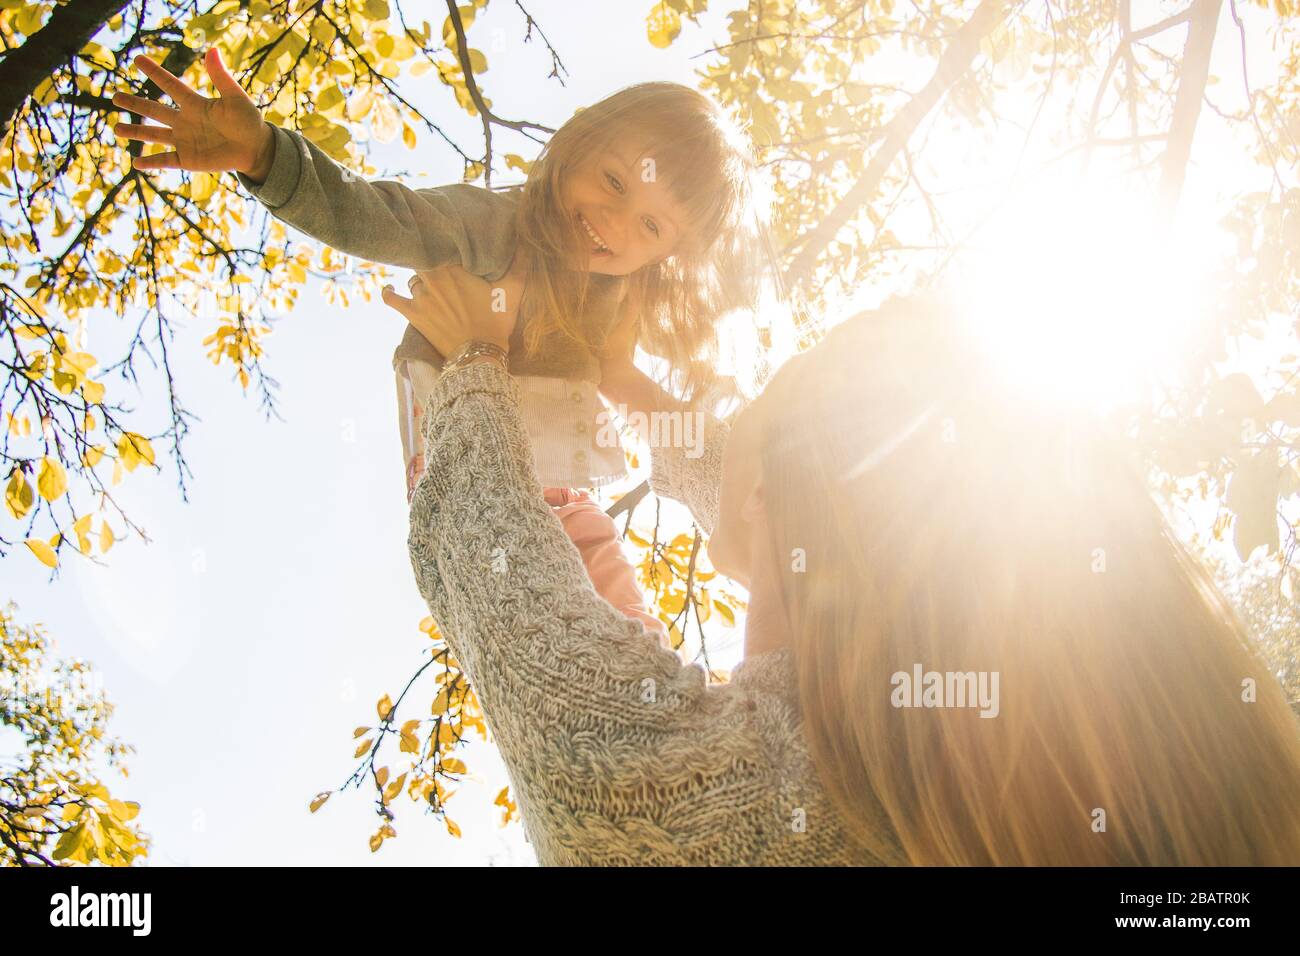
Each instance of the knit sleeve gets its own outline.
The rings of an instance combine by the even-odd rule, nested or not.
[[[238,183],[278,219],[332,248],[365,260],[418,270],[454,263],[477,275],[496,280],[509,264],[510,238],[505,224],[511,220],[509,201],[484,189],[462,183],[416,190],[392,180],[369,181],[356,175],[330,158],[321,148],[296,131],[269,124],[274,134],[274,159],[266,180],[259,184],[237,171]]]
[[[686,505],[706,536],[713,533],[718,517],[723,454],[730,431],[729,423],[706,412],[686,412],[697,416],[702,441],[692,446],[684,442],[665,444],[651,448],[651,465],[649,483],[652,491],[657,495],[674,499]]]
[[[594,592],[579,554],[542,496],[517,408],[518,384],[496,363],[480,363],[443,375],[431,394],[422,426],[427,467],[412,497],[408,546],[420,593],[476,692],[504,761],[540,862],[620,864],[722,862],[724,852],[752,852],[758,826],[772,827],[770,765],[738,686],[708,687],[700,665],[687,665]]]

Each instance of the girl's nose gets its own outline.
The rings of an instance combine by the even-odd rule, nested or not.
[[[597,227],[607,243],[616,249],[622,250],[624,239],[628,235],[626,223],[629,213],[626,209],[605,209],[600,223]]]

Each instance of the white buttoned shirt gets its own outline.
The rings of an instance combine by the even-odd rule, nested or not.
[[[517,376],[520,414],[532,447],[537,479],[543,488],[596,488],[627,478],[624,450],[616,430],[608,425],[608,415],[594,383],[586,380],[525,375]],[[397,387],[400,432],[409,485],[423,468],[419,415],[427,405],[426,399],[441,373],[436,366],[418,359],[406,358],[393,361]]]

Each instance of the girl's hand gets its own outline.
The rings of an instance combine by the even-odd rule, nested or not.
[[[216,47],[210,47],[203,63],[221,97],[214,99],[203,96],[147,56],[136,56],[134,62],[177,106],[123,92],[114,93],[112,103],[119,108],[157,121],[163,125],[116,123],[113,130],[120,138],[167,144],[173,151],[133,158],[133,167],[141,169],[176,168],[193,171],[237,171],[263,181],[269,170],[275,135],[253,102],[227,70]]]
[[[469,273],[457,265],[446,265],[433,270],[418,272],[408,284],[412,298],[405,298],[386,285],[381,294],[384,302],[399,311],[429,342],[444,358],[452,356],[467,342],[475,340],[491,342],[507,351],[524,285],[521,275],[514,269],[500,280],[492,283]]]

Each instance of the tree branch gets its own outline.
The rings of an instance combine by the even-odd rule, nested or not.
[[[786,252],[798,250],[785,275],[785,286],[791,290],[810,275],[817,258],[839,231],[874,194],[888,169],[922,121],[933,109],[945,93],[966,73],[979,50],[981,40],[993,30],[1005,15],[1006,3],[1002,0],[984,0],[966,24],[955,33],[930,80],[894,117],[885,127],[884,140],[860,178],[829,214],[813,228],[797,239]]]
[[[1162,158],[1161,205],[1166,218],[1172,216],[1182,190],[1196,126],[1207,83],[1211,51],[1223,0],[1194,0],[1190,10],[1189,30],[1182,59],[1179,84],[1174,104],[1167,148]]]
[[[492,144],[492,125],[496,124],[529,135],[529,130],[554,134],[554,129],[527,121],[512,121],[501,118],[488,109],[479,89],[472,69],[465,29],[455,0],[446,0],[451,20],[456,37],[457,55],[469,94],[481,116],[485,140],[484,174],[486,186],[491,186]]]
[[[0,62],[0,124],[6,132],[13,117],[25,99],[32,94],[38,85],[53,74],[60,64],[74,56],[123,6],[123,0],[76,0],[76,2],[56,7],[46,25],[16,49],[8,52]]]

